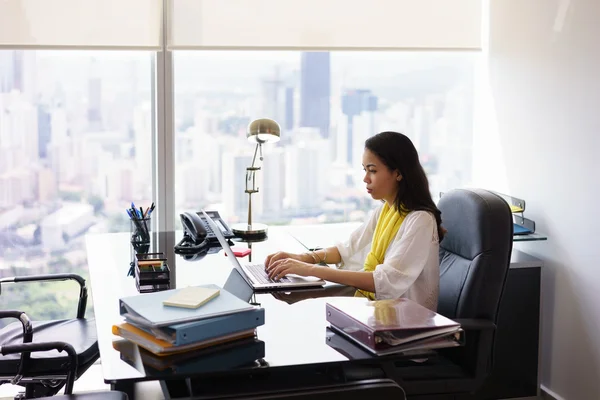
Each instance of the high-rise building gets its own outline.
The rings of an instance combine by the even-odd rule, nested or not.
[[[136,176],[135,183],[136,188],[135,192],[140,194],[142,198],[147,198],[151,197],[151,186],[147,182],[151,182],[152,176],[152,110],[150,102],[144,102],[135,108],[133,112],[133,119],[135,163]]]
[[[262,117],[270,118],[282,123],[285,117],[284,86],[284,82],[281,77],[279,68],[275,68],[272,75],[262,79],[261,85],[262,87]]]
[[[48,110],[47,106],[41,104],[37,106],[38,132],[38,154],[40,159],[46,159],[48,156],[48,144],[50,143],[52,130],[51,123],[51,114]]]
[[[4,94],[0,96],[0,154],[4,159],[0,164],[0,173],[14,169],[28,169],[37,164],[38,158],[38,125],[36,109],[29,102],[25,100],[23,95],[17,91],[9,94]]]
[[[225,205],[225,209],[229,212],[231,216],[236,216],[239,221],[247,221],[248,201],[248,195],[245,191],[246,185],[246,168],[250,166],[252,162],[252,154],[233,152],[225,152],[222,158],[222,199]],[[253,217],[258,216],[262,214],[262,195],[263,193],[261,184],[262,180],[262,171],[257,171],[256,176],[256,185],[259,189],[258,193],[252,194],[252,207]]]
[[[367,137],[377,132],[368,133],[368,129],[375,129],[374,123],[374,119],[370,119],[370,124],[366,124],[366,121],[361,121],[361,132],[355,132],[355,118],[365,112],[372,114],[378,109],[378,98],[371,94],[371,90],[359,89],[347,90],[342,96],[342,112],[347,118],[346,126],[347,134],[345,142],[346,154],[346,161],[348,165],[352,165],[358,161],[354,155],[355,152],[354,147],[364,140]]]
[[[36,58],[35,51],[15,50],[4,50],[0,52],[0,93],[7,93],[14,91],[24,94],[27,100],[33,103],[35,99],[36,89],[36,70],[35,62]]]
[[[304,52],[301,56],[301,88],[300,127],[314,127],[319,129],[322,137],[329,138],[330,118],[330,99],[331,85],[330,62],[330,52]]]
[[[283,207],[283,202],[285,194],[285,179],[284,156],[283,148],[278,147],[274,148],[264,149],[264,160],[261,168],[262,180],[264,183],[260,189],[263,197],[263,211],[267,213],[269,218],[275,218],[280,214]]]
[[[52,169],[43,167],[45,168],[40,168],[37,172],[37,200],[40,202],[46,202],[51,201],[55,199],[57,195],[57,186],[55,176]]]
[[[283,126],[286,131],[291,131],[294,127],[294,87],[286,87],[285,92],[285,121],[283,122]]]
[[[95,58],[92,62],[88,83],[88,92],[87,115],[89,130],[101,131],[103,127],[102,114],[102,80],[99,75],[99,67]]]
[[[286,193],[285,204],[288,209],[295,210],[295,215],[309,214],[320,208],[327,192],[328,177],[322,172],[330,170],[330,156],[326,139],[312,139],[304,141],[299,141],[293,145],[285,148],[285,159]]]
[[[0,93],[7,93],[12,90],[13,74],[13,68],[14,70],[12,52],[3,50],[0,53]]]

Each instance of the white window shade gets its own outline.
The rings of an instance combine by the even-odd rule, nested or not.
[[[43,48],[128,48],[153,49],[160,48],[160,35],[162,24],[162,0],[0,0],[0,47]]]
[[[168,41],[170,49],[208,49],[212,48],[237,49],[459,49],[473,50],[481,48],[481,0],[168,0],[171,19]]]

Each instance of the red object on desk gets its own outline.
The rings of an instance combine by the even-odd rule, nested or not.
[[[233,246],[235,247],[231,247],[231,249],[233,253],[236,257],[244,257],[250,254],[251,253],[251,249],[237,246]],[[227,253],[225,253],[225,256],[227,256]]]

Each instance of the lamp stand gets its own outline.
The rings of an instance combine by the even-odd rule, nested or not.
[[[258,153],[260,161],[263,161],[262,148],[262,142],[258,140],[255,150],[251,166],[246,168],[246,187],[245,191],[248,195],[248,211],[247,224],[243,224],[243,223],[232,225],[232,230],[235,235],[244,239],[254,239],[267,237],[268,226],[264,224],[252,222],[252,194],[259,192],[259,188],[256,185],[256,172],[262,168],[255,165],[257,156]]]

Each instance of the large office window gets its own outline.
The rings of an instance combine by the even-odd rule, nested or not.
[[[0,50],[0,276],[26,275],[59,272],[74,272],[88,279],[85,233],[128,231],[125,209],[132,200],[150,205],[152,193],[152,64],[155,53],[145,52]],[[16,308],[27,312],[35,319],[74,316],[78,292],[74,282],[37,284],[25,283],[4,285],[0,298],[0,309]]]
[[[174,55],[175,105],[175,211],[197,210],[203,207],[219,210],[229,222],[244,221],[247,214],[247,196],[245,192],[245,169],[251,164],[254,148],[245,138],[245,128],[252,119],[263,117],[273,118],[282,126],[281,142],[264,145],[263,170],[258,174],[260,191],[253,199],[254,219],[273,224],[327,222],[362,220],[374,204],[365,190],[361,163],[365,140],[377,132],[392,130],[407,134],[416,146],[428,175],[434,200],[441,191],[470,183],[471,173],[473,71],[477,54],[456,52],[386,52],[176,51]]]

